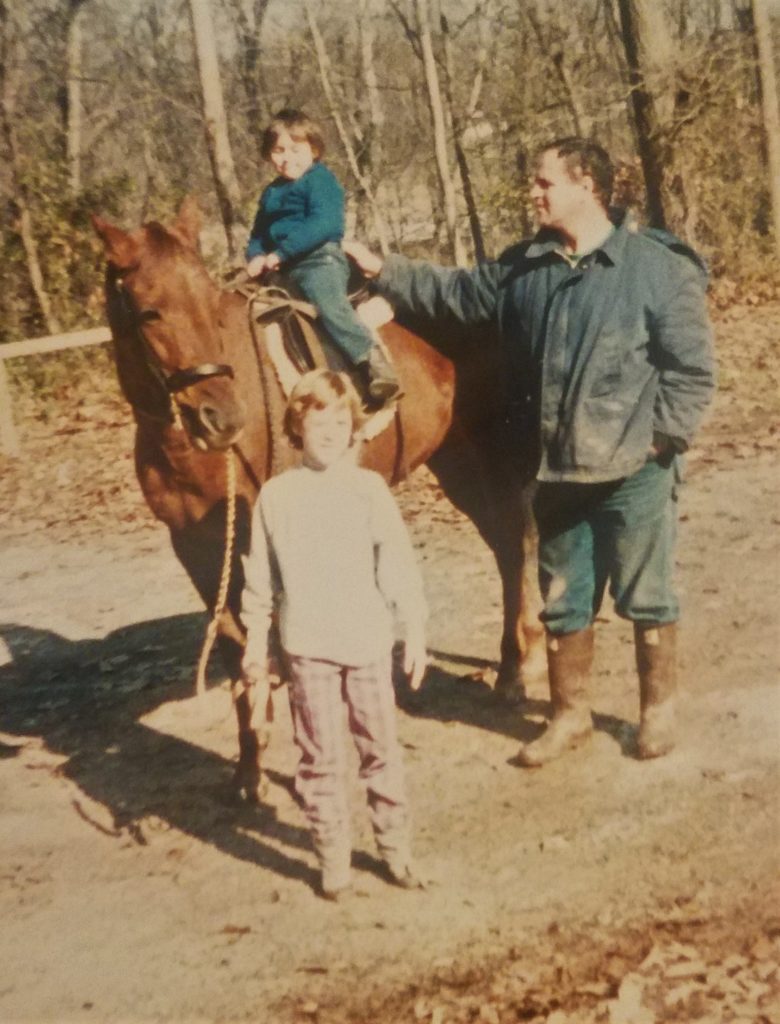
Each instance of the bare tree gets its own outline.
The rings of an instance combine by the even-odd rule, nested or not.
[[[325,44],[310,2],[306,0],[305,5],[306,19],[315,49],[320,79],[329,109],[347,158],[351,172],[365,196],[371,208],[377,238],[383,254],[389,253],[389,232],[368,171],[361,167],[355,146],[347,130],[344,117],[333,85],[330,61]]]
[[[419,48],[424,71],[429,109],[433,129],[435,158],[439,183],[442,197],[447,234],[455,263],[461,266],[467,265],[466,255],[458,225],[456,192],[453,186],[449,160],[445,115],[437,67],[433,47],[429,4],[428,0],[414,0]]]
[[[759,59],[764,124],[770,181],[770,193],[773,217],[775,245],[780,256],[780,112],[778,104],[777,77],[774,56],[771,26],[766,0],[752,0],[753,20]]]
[[[246,229],[240,218],[241,197],[228,132],[215,38],[213,19],[210,0],[189,0],[201,90],[206,141],[212,172],[228,246],[228,253],[231,260],[235,260],[242,250]]]
[[[10,174],[11,199],[18,216],[18,232],[24,251],[29,282],[49,334],[60,333],[60,324],[54,312],[44,279],[34,228],[16,125],[17,113],[16,109],[17,93],[22,62],[15,25],[4,3],[0,0],[0,133],[6,149],[7,163]]]
[[[563,101],[569,113],[574,131],[577,135],[589,135],[592,121],[585,112],[578,89],[573,81],[571,71],[571,43],[567,46],[565,42],[555,36],[562,36],[562,31],[559,25],[548,26],[547,31],[542,24],[537,6],[533,3],[527,3],[522,0],[519,5],[521,14],[528,22],[538,45],[559,84],[563,97]]]
[[[376,182],[378,177],[376,169],[382,166],[382,143],[386,122],[385,113],[380,92],[376,67],[376,29],[371,13],[372,0],[360,0],[357,18],[360,73],[365,96],[357,111],[358,129],[361,139],[360,149],[357,155],[361,170]]]
[[[81,191],[82,167],[82,140],[83,118],[82,95],[82,53],[83,49],[82,26],[82,12],[87,0],[68,0],[66,43],[67,76],[66,85],[66,157],[68,169],[68,180],[71,193],[75,195]]]
[[[655,227],[666,227],[666,217],[663,198],[663,178],[664,164],[668,156],[662,143],[662,127],[669,122],[671,115],[670,105],[673,101],[670,78],[673,61],[672,41],[666,22],[663,8],[654,0],[618,0],[622,37],[628,66],[631,89],[631,102],[638,149],[646,186],[648,219]]]
[[[263,24],[270,0],[231,0],[228,8],[236,23],[238,42],[238,65],[240,78],[247,102],[246,117],[250,132],[255,141],[257,156],[262,161],[261,147],[263,138],[257,128],[269,119],[267,96],[268,90],[264,71],[260,38]]]
[[[482,262],[486,255],[483,231],[475,196],[469,164],[464,143],[464,136],[477,108],[484,78],[485,67],[488,57],[488,50],[484,40],[480,40],[474,77],[468,103],[464,114],[456,102],[454,91],[456,75],[452,50],[452,38],[448,19],[442,14],[441,22],[444,50],[445,88],[450,122],[452,126],[454,151],[469,222],[476,260]]]

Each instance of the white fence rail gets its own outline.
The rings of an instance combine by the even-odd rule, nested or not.
[[[11,395],[5,365],[6,359],[19,358],[108,342],[112,338],[109,327],[99,327],[68,333],[15,342],[0,344],[0,451],[12,457],[19,457],[20,453],[19,437],[14,420]]]

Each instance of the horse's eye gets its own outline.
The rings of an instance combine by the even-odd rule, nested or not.
[[[146,309],[140,311],[138,314],[138,320],[142,323],[146,323],[159,320],[161,319],[161,315],[156,309]]]

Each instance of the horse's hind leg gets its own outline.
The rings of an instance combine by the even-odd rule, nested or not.
[[[493,548],[502,581],[504,618],[501,645],[501,663],[495,687],[497,695],[511,703],[522,702],[529,688],[546,679],[547,669],[544,631],[539,616],[542,605],[537,576],[537,532],[532,510],[532,486],[526,485],[515,492],[511,502],[504,507],[494,541]]]

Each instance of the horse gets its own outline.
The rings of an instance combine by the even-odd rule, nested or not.
[[[195,199],[187,197],[170,227],[154,221],[128,232],[93,214],[93,225],[103,243],[106,261],[105,298],[120,386],[136,421],[135,468],[142,493],[153,514],[168,527],[173,549],[214,620],[218,647],[234,688],[240,750],[234,781],[236,792],[255,804],[261,783],[260,756],[267,739],[267,727],[255,728],[252,691],[240,685],[240,664],[245,632],[240,619],[243,556],[249,549],[251,508],[264,481],[296,457],[279,439],[284,397],[275,385],[260,327],[252,327],[243,295],[218,286],[207,271],[197,247],[202,218]],[[496,443],[497,345],[487,338],[455,344],[434,325],[425,325],[425,338],[394,320],[380,330],[402,382],[404,395],[389,426],[362,447],[361,462],[394,484],[426,462],[453,503],[470,517],[494,553],[502,583],[504,615],[496,693],[514,702],[522,699],[524,683],[546,671],[535,566],[535,535],[529,487],[534,473]],[[231,512],[234,540],[227,578],[223,564],[227,520]],[[228,503],[228,451],[233,453],[235,505]]]

